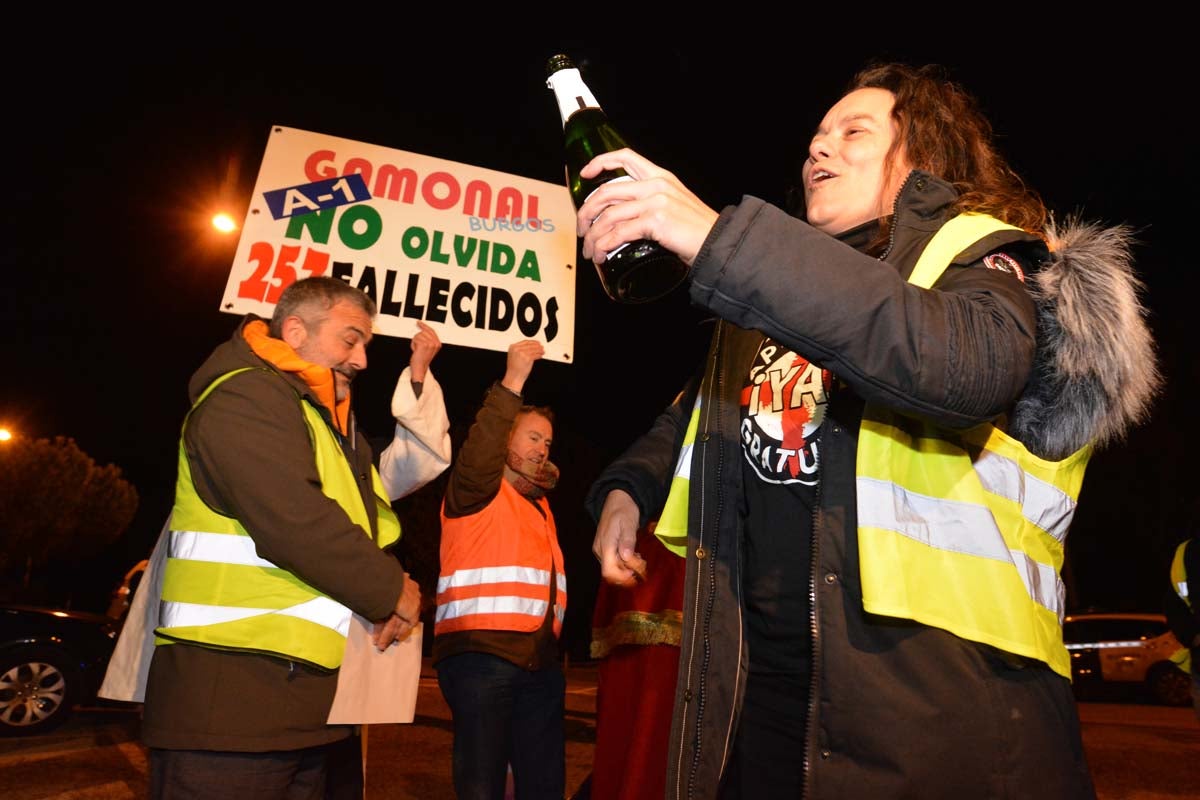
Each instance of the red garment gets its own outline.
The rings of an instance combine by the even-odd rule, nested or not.
[[[638,550],[647,563],[646,581],[629,589],[602,582],[597,595],[593,618],[592,657],[601,659],[598,676],[596,739],[590,797],[596,800],[661,800],[665,795],[667,749],[675,696],[685,561],[666,549],[648,528],[638,532]]]

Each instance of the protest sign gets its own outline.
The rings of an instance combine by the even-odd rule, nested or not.
[[[281,291],[296,280],[316,274],[339,278],[371,295],[378,306],[375,334],[408,338],[417,333],[417,319],[434,326],[442,342],[505,352],[513,341],[530,337],[546,344],[546,359],[571,362],[573,355],[577,242],[573,206],[566,187],[456,162],[293,128],[273,126],[220,307],[225,313],[270,316]]]

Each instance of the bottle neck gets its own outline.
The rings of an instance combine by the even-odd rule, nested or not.
[[[553,90],[557,101],[562,121],[564,125],[572,115],[582,109],[589,108],[600,108],[599,103],[583,81],[577,68],[560,69],[547,78],[547,86]]]

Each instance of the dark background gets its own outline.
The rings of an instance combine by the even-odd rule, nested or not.
[[[147,555],[171,504],[177,442],[189,375],[239,320],[217,310],[237,242],[211,231],[210,213],[222,204],[241,222],[271,126],[281,124],[557,183],[562,180],[561,123],[544,75],[545,60],[557,51],[572,54],[607,114],[637,149],[674,172],[714,209],[752,194],[780,204],[814,127],[855,70],[871,58],[940,63],[983,101],[1003,152],[1060,218],[1078,211],[1093,221],[1130,224],[1137,232],[1136,256],[1166,381],[1149,423],[1092,460],[1068,546],[1071,605],[1157,609],[1172,545],[1196,530],[1198,511],[1190,461],[1194,422],[1187,409],[1198,381],[1188,341],[1194,255],[1183,239],[1194,228],[1196,171],[1193,79],[1169,24],[1148,20],[1000,20],[939,31],[880,20],[847,8],[766,20],[752,29],[717,22],[697,31],[630,31],[616,18],[599,23],[619,33],[536,35],[500,24],[464,35],[468,12],[418,24],[399,14],[214,25],[193,19],[158,30],[152,20],[122,33],[108,20],[72,20],[73,33],[46,22],[25,32],[39,48],[4,55],[8,84],[0,346],[4,350],[0,422],[33,437],[70,436],[100,464],[116,463],[141,494],[138,515],[122,542],[91,564],[62,565],[75,605],[104,609],[109,591],[131,564]],[[702,357],[708,330],[682,290],[652,305],[620,307],[604,297],[589,263],[578,269],[574,364],[540,362],[527,385],[527,399],[552,406],[558,415],[554,455],[564,480],[552,498],[571,578],[568,647],[585,653],[598,570],[590,553],[593,525],[582,509],[582,495],[599,470],[648,426]],[[433,366],[446,391],[457,447],[487,385],[503,371],[504,354],[446,345]],[[390,390],[409,353],[407,340],[377,336],[353,400],[365,428],[387,434]],[[440,481],[401,508],[408,544],[437,545],[426,511],[437,504]]]

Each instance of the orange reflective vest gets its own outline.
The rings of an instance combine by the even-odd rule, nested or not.
[[[567,583],[553,516],[545,497],[536,501],[542,513],[503,478],[497,495],[482,511],[462,517],[448,518],[442,508],[441,571],[438,582],[435,636],[463,630],[499,630],[531,632],[541,627],[549,607],[551,576],[556,576],[553,625],[555,635],[560,636],[567,602]]]

